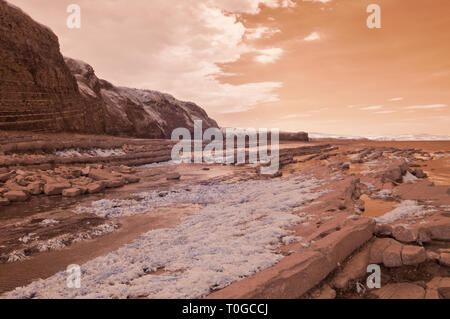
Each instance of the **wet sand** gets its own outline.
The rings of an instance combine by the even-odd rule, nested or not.
[[[379,199],[373,199],[368,196],[364,194],[364,195],[361,196],[361,201],[362,199],[365,203],[365,210],[362,216],[369,217],[378,217],[382,216],[391,211],[394,209],[394,205],[398,204],[398,203],[391,201],[386,201]]]

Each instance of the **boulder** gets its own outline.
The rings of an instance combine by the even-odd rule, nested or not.
[[[89,174],[88,176],[94,180],[98,181],[109,180],[114,179],[115,176],[109,172],[105,170],[101,169],[90,169]]]
[[[49,196],[56,195],[61,195],[64,189],[68,189],[71,188],[71,184],[69,182],[66,182],[62,183],[47,183],[44,187],[44,193]]]
[[[82,194],[82,190],[78,188],[67,188],[69,189],[65,189],[62,191],[62,195],[66,197],[74,197],[78,196]]]
[[[389,166],[387,170],[383,173],[382,178],[384,181],[388,180],[399,183],[402,183],[403,179],[403,175],[407,172],[408,168],[407,164],[404,160],[400,160],[395,162]]]
[[[314,299],[335,299],[336,297],[336,291],[327,284],[324,284],[322,287],[318,288],[315,289],[311,294],[311,298]]]
[[[380,299],[423,299],[425,296],[425,289],[418,285],[410,283],[396,283],[394,284],[389,284],[379,289],[372,292],[375,295]]]
[[[411,173],[418,178],[422,179],[423,178],[427,178],[427,174],[421,169],[418,168],[416,169]]]
[[[90,170],[91,169],[89,166],[84,168],[81,170],[81,175],[84,176],[89,176]]]
[[[399,243],[394,241],[394,242],[385,249],[383,253],[383,264],[387,267],[391,268],[392,267],[399,267],[403,265],[401,253],[402,251],[402,245]]]
[[[338,231],[334,232],[322,239],[318,241],[312,246],[314,250],[321,252],[330,262],[332,264],[336,266],[342,262],[357,249],[362,246],[372,238],[375,224],[374,220],[370,218],[361,218],[355,221],[351,220],[348,224]]]
[[[129,183],[137,183],[141,180],[140,179],[138,176],[134,175],[125,174],[124,173],[123,178],[125,178],[126,182]]]
[[[169,180],[180,180],[181,176],[179,173],[169,173],[171,174],[167,174],[166,179]]]
[[[135,170],[132,168],[128,166],[124,165],[120,165],[119,170],[119,172],[126,174],[129,174],[134,172]]]
[[[302,296],[311,289],[319,284],[336,266],[330,263],[324,255],[318,252],[310,251],[295,253],[284,258],[276,265],[241,280],[220,290],[214,292],[206,298],[213,299],[265,299],[269,298],[276,299],[288,299],[298,298]]]
[[[381,236],[391,236],[393,231],[393,227],[391,225],[385,224],[377,224],[375,228],[375,234]]]
[[[27,191],[32,195],[39,195],[43,193],[43,184],[39,182],[32,182],[34,183],[30,183],[27,187]]]
[[[12,202],[22,202],[28,200],[29,196],[28,194],[23,191],[10,191],[3,194],[4,198],[5,198]]]
[[[360,252],[353,256],[349,262],[345,265],[343,269],[339,271],[334,278],[331,283],[333,287],[339,289],[343,289],[347,288],[350,281],[357,279],[364,276],[367,272],[367,266],[369,263],[370,247],[368,246]]]
[[[439,259],[440,264],[446,266],[450,267],[450,253],[441,253]]]
[[[28,181],[27,180],[24,176],[20,175],[18,175],[15,179],[16,183],[21,186],[25,187],[29,185],[30,182]]]
[[[10,204],[10,201],[6,198],[0,197],[0,206],[6,206]]]
[[[432,280],[427,283],[426,295],[425,298],[428,299],[450,299],[450,277],[434,277]]]
[[[12,173],[3,173],[5,174],[0,174],[0,182],[4,183],[10,179],[13,175]]]
[[[104,187],[103,183],[92,183],[88,185],[87,186],[87,191],[89,194],[93,194],[98,193],[104,190],[105,186]]]
[[[430,250],[426,250],[427,260],[434,261],[439,261],[440,257],[440,254],[437,252]]]
[[[385,179],[400,183],[404,180],[402,180],[402,176],[401,169],[398,167],[390,167],[383,175],[384,179]]]
[[[424,248],[419,246],[405,245],[402,250],[402,261],[404,265],[417,265],[422,263],[426,261],[427,257],[426,252]]]
[[[401,242],[408,243],[416,242],[418,238],[418,229],[412,228],[406,225],[398,225],[393,228],[393,230],[392,234],[395,239]]]
[[[106,188],[115,188],[123,186],[126,182],[124,178],[114,178],[116,179],[106,180],[105,179],[104,184]]]
[[[422,226],[421,227],[420,231],[428,236],[433,240],[448,241],[450,241],[450,218],[446,217],[442,217],[437,220],[434,221],[429,223]]]
[[[395,244],[395,240],[394,240],[390,238],[376,238],[372,245],[371,245],[369,257],[369,263],[372,264],[379,264],[383,263],[383,256],[384,252],[390,245]]]

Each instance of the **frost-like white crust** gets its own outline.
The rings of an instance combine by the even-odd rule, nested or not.
[[[305,177],[292,177],[284,179],[277,179],[266,181],[247,181],[234,184],[220,183],[213,185],[195,187],[189,192],[170,193],[165,197],[160,197],[155,193],[141,194],[143,201],[100,201],[81,210],[103,216],[126,216],[139,213],[164,204],[183,202],[207,204],[195,214],[186,218],[175,228],[150,231],[134,242],[108,255],[90,261],[82,266],[82,289],[67,289],[66,284],[67,276],[65,272],[61,272],[45,280],[35,282],[26,287],[20,288],[3,296],[10,298],[129,298],[138,297],[161,298],[197,298],[207,295],[214,289],[221,288],[276,264],[283,257],[274,250],[283,243],[291,243],[297,241],[286,228],[302,222],[302,218],[291,213],[294,208],[305,206],[309,201],[317,198],[327,190],[316,190],[322,184],[313,178]],[[166,272],[157,276],[151,272],[163,268]]]
[[[421,205],[418,205],[418,202],[413,200],[404,200],[399,204],[395,206],[396,208],[381,217],[376,218],[376,222],[380,224],[392,223],[402,218],[409,217],[423,217],[431,213],[436,211],[432,209],[428,209]]]

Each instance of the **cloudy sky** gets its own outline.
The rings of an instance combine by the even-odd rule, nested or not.
[[[158,90],[173,94],[177,98],[199,103],[221,126],[279,128],[283,130],[346,134],[394,134],[415,133],[450,134],[450,0],[179,0],[9,0],[40,22],[50,27],[59,37],[63,55],[83,60],[92,65],[98,76],[118,85]],[[81,29],[69,29],[66,24],[68,4],[77,3],[81,8]],[[381,7],[381,29],[368,29],[366,7],[374,2]]]

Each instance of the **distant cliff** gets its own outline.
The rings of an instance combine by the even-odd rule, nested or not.
[[[106,81],[97,78],[92,67],[83,62],[62,57],[57,36],[48,28],[36,22],[20,9],[4,1],[0,0],[0,130],[21,130],[43,132],[71,131],[85,133],[95,133],[152,138],[169,138],[173,129],[179,127],[185,127],[193,130],[193,121],[197,119],[203,120],[204,128],[217,127],[217,123],[208,117],[205,111],[193,103],[179,101],[167,94],[151,91],[116,87]]]
[[[65,58],[66,64],[77,79],[80,92],[89,103],[103,103],[105,107],[105,127],[106,133],[114,135],[128,135],[140,137],[159,138],[170,138],[173,130],[179,127],[184,127],[193,131],[194,120],[202,120],[204,129],[212,127],[217,127],[217,123],[209,117],[203,109],[193,103],[179,101],[170,95],[155,91],[134,89],[122,87],[117,87],[104,80],[98,79],[92,67],[86,63],[69,58]]]

